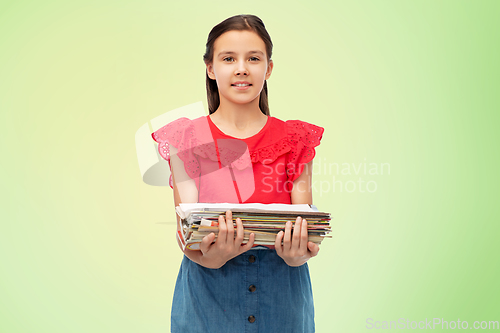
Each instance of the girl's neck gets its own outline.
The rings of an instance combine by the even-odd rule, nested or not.
[[[220,128],[224,128],[231,132],[241,132],[242,135],[245,132],[251,132],[257,128],[262,128],[267,120],[267,116],[263,114],[259,107],[259,97],[256,100],[246,104],[242,104],[225,103],[222,101],[217,110],[210,115],[211,120]]]
[[[217,110],[209,116],[210,118],[215,125],[223,132],[228,135],[237,138],[248,138],[258,133],[266,125],[268,118],[267,116],[263,114],[258,105],[259,100],[257,99],[247,104],[241,104],[225,103],[222,101]]]

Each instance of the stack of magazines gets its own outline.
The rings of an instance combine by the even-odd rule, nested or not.
[[[235,229],[236,227],[235,220],[239,217],[242,221],[245,231],[243,243],[248,242],[250,233],[255,233],[255,245],[273,246],[278,232],[285,229],[285,225],[287,221],[295,222],[296,218],[300,216],[307,220],[309,241],[320,244],[324,238],[332,238],[328,235],[331,231],[330,222],[331,218],[329,213],[318,211],[315,206],[304,204],[295,205],[279,204],[233,204],[223,203],[219,204],[209,203],[198,203],[182,204],[176,207],[176,213],[180,216],[178,237],[183,247],[193,250],[199,250],[199,246],[203,238],[213,232],[217,237],[218,231],[218,221],[219,215],[224,215],[228,209],[232,212]]]

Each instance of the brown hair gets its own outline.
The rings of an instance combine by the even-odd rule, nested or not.
[[[203,57],[205,64],[209,64],[213,61],[215,40],[224,33],[232,30],[247,31],[252,31],[258,34],[265,44],[268,62],[271,60],[273,44],[262,20],[256,16],[252,15],[236,15],[225,20],[213,27],[209,34],[206,45],[206,51]],[[216,81],[209,78],[207,73],[206,75],[206,83],[208,106],[210,114],[214,113],[220,105],[220,99]],[[268,102],[268,98],[267,81],[265,81],[259,99],[259,107],[263,114],[270,116]]]

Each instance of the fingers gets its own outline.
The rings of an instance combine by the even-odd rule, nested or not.
[[[308,248],[310,252],[312,258],[318,254],[319,250],[319,245],[312,242],[308,242],[307,245]]]
[[[284,251],[288,251],[291,247],[291,235],[292,223],[289,221],[287,221],[285,227],[285,229],[283,241],[283,249]]]
[[[216,242],[219,244],[225,244],[227,241],[227,227],[226,220],[224,215],[219,215],[219,220],[218,218],[219,224],[218,229],[219,227],[219,229]]]
[[[300,252],[305,254],[307,252],[308,234],[308,225],[306,220],[304,218],[301,222],[300,229],[301,230],[300,235],[300,239],[299,250]]]
[[[225,218],[227,232],[226,237],[226,242],[230,244],[234,244],[234,229],[232,216],[232,212],[228,210],[226,213],[226,220]]]
[[[296,249],[298,249],[300,244],[300,242],[302,219],[301,217],[297,217],[294,226],[292,238],[292,242],[291,246]]]
[[[276,237],[275,242],[275,249],[278,255],[281,256],[283,252],[283,250],[282,241],[284,236],[284,232],[282,231],[283,230],[279,231]]]
[[[208,235],[204,237],[203,238],[200,244],[200,249],[204,255],[205,254],[210,250],[210,247],[215,238],[215,232],[214,234],[213,232]]]
[[[244,245],[240,247],[240,253],[241,253],[245,252],[249,250],[253,247],[255,239],[255,234],[253,233],[251,233],[249,237],[249,241]]]
[[[238,248],[240,247],[244,239],[244,231],[243,224],[240,218],[237,218],[236,221],[237,228],[236,237],[234,241],[234,246]]]

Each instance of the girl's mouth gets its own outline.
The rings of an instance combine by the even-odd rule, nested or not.
[[[230,86],[232,86],[239,90],[244,90],[248,89],[251,85],[252,84],[246,83],[235,83]]]

